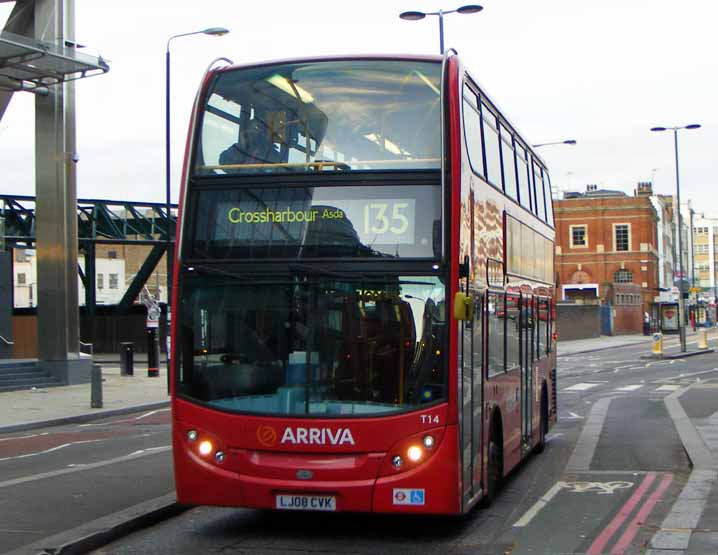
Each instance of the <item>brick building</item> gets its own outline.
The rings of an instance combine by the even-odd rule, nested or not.
[[[659,284],[658,215],[654,206],[650,184],[642,183],[632,197],[620,191],[600,190],[594,185],[589,185],[585,193],[565,193],[565,199],[554,201],[557,236],[556,257],[557,287],[562,300],[609,305],[613,333],[641,332],[644,312],[652,313],[654,300],[658,294]]]
[[[693,246],[694,262],[692,280],[692,286],[701,290],[699,298],[709,301],[715,301],[718,290],[718,219],[705,216],[701,214],[694,220],[693,235]]]

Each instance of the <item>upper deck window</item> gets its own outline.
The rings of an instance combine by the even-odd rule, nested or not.
[[[486,176],[489,182],[502,189],[501,174],[501,165],[500,154],[499,137],[496,117],[486,105],[482,103],[482,114],[485,152],[486,172]]]
[[[194,165],[195,174],[206,175],[322,171],[440,169],[440,86],[441,64],[432,62],[355,60],[300,63],[231,70],[220,73],[213,82],[205,102]]]
[[[531,210],[531,200],[529,174],[528,166],[526,156],[526,152],[522,146],[518,145],[516,147],[516,152],[517,172],[519,187],[520,202],[522,206],[528,210]]]
[[[518,195],[516,183],[516,174],[515,165],[513,144],[510,130],[501,125],[501,154],[503,173],[504,192],[514,200],[518,200]]]

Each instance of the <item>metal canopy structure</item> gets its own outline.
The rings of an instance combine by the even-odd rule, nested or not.
[[[153,246],[117,307],[118,313],[127,311],[138,296],[164,254],[168,243],[173,245],[176,225],[176,205],[172,205],[168,218],[165,204],[93,199],[77,199],[78,248],[85,253],[85,268],[78,267],[78,272],[85,288],[85,304],[90,313],[95,313],[95,244],[149,245]],[[0,232],[0,240],[10,247],[33,248],[36,243],[36,225],[35,196],[0,195],[0,219],[4,224],[4,230]]]
[[[103,244],[137,244],[152,245],[165,244],[167,240],[174,241],[177,205],[172,205],[171,213],[168,219],[165,203],[156,203],[93,199],[77,199],[77,212],[78,240],[81,244],[88,241]],[[2,237],[7,245],[32,247],[36,241],[36,224],[35,197],[19,195],[0,195],[0,215],[4,220],[4,231]]]
[[[16,91],[23,90],[46,91],[45,87],[95,75],[100,75],[109,71],[109,66],[101,57],[97,58],[79,53],[72,42],[59,45],[26,37],[2,30],[0,34],[0,88]]]

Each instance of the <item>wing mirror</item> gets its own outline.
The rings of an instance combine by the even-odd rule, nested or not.
[[[453,309],[454,313],[454,317],[456,320],[471,321],[473,317],[473,298],[465,293],[457,292],[455,295]]]

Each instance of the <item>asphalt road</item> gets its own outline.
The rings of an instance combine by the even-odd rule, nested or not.
[[[443,553],[495,555],[601,553],[632,554],[641,552],[668,512],[687,479],[690,465],[663,402],[665,396],[690,382],[718,381],[718,353],[683,359],[656,361],[641,360],[647,348],[634,346],[559,358],[559,421],[551,431],[545,453],[533,456],[510,476],[494,504],[489,509],[478,509],[463,518],[418,518],[344,514],[290,514],[262,511],[200,507],[96,550],[96,554],[245,553],[259,554],[280,553]],[[668,350],[676,352],[676,340],[667,341]]]
[[[170,445],[170,427],[169,408],[156,411],[125,415],[84,424],[65,425],[32,431],[0,435],[0,552],[10,551],[76,527],[85,523],[174,491]]]

